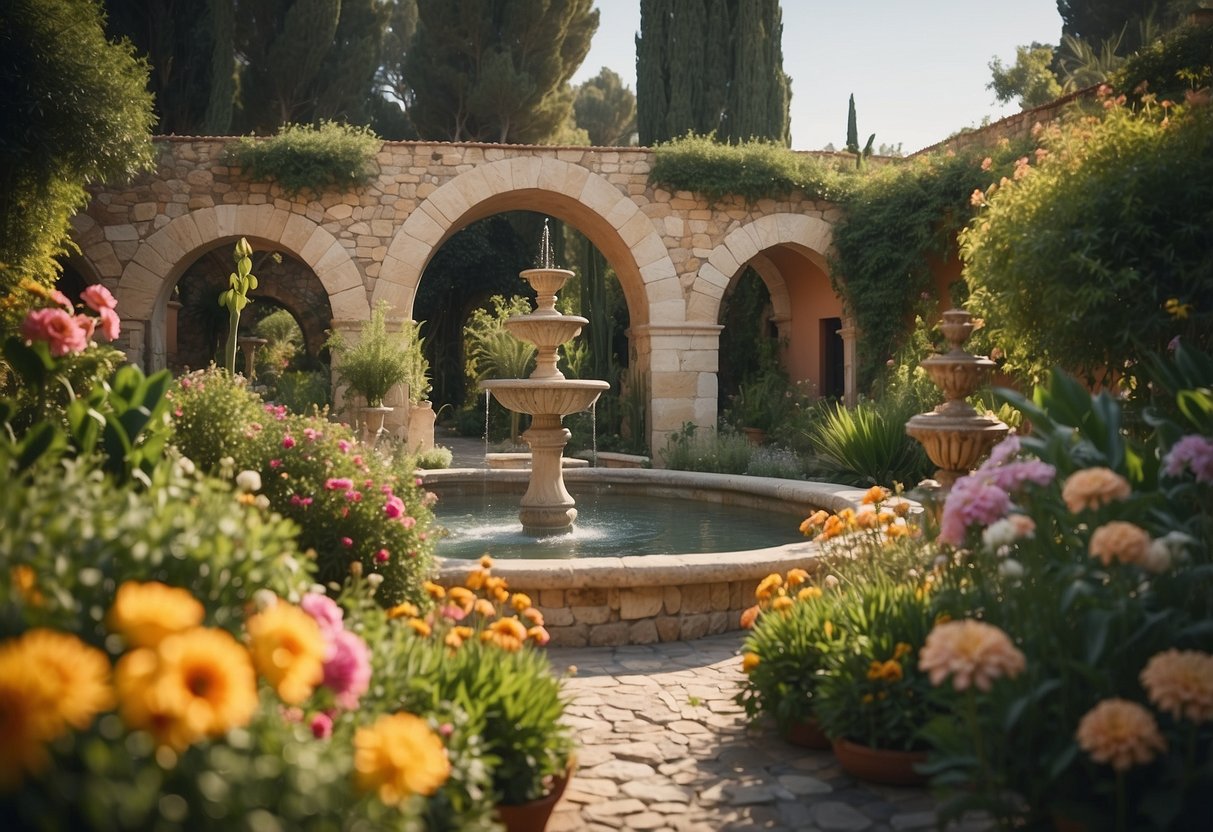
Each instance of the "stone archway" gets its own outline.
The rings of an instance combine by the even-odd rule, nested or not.
[[[388,248],[373,294],[373,302],[389,301],[398,315],[411,316],[419,281],[429,260],[448,238],[475,221],[509,210],[535,211],[561,219],[585,235],[614,268],[627,302],[631,324],[629,335],[638,368],[650,374],[650,445],[688,420],[714,413],[715,386],[702,383],[706,361],[684,368],[685,356],[695,349],[714,350],[714,345],[694,345],[685,324],[686,308],[680,281],[659,229],[637,204],[603,177],[582,167],[555,159],[515,158],[486,164],[459,175],[433,192],[403,223]],[[711,410],[695,401],[711,387]]]
[[[747,264],[754,268],[770,292],[778,334],[790,344],[784,356],[793,380],[812,380],[820,385],[828,350],[840,336],[845,398],[854,397],[854,330],[847,322],[840,302],[830,286],[826,255],[831,245],[831,226],[822,219],[795,214],[781,213],[764,216],[732,230],[712,251],[699,270],[688,307],[697,316],[711,316],[709,320],[718,320],[725,292]],[[789,274],[805,273],[806,279],[789,280]]]
[[[334,319],[365,320],[370,315],[362,276],[343,245],[331,233],[304,216],[268,205],[252,206],[223,205],[195,210],[171,221],[140,245],[119,279],[116,293],[124,329],[133,334],[127,351],[129,359],[151,371],[164,367],[167,359],[165,335],[168,302],[177,280],[201,252],[246,236],[255,246],[286,250],[310,268],[323,285],[331,303]]]

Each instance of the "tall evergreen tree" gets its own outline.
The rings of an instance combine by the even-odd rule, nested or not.
[[[638,125],[641,144],[649,145],[674,138],[689,132],[700,134],[714,133],[720,141],[734,142],[758,138],[790,143],[790,80],[782,69],[782,16],[779,0],[641,0],[641,30],[636,39]]]
[[[359,124],[369,124],[372,115],[371,100],[383,54],[387,29],[393,6],[378,0],[341,0],[340,15],[333,43],[326,54],[317,79],[313,119],[327,119]]]
[[[531,143],[546,141],[567,123],[574,99],[568,82],[583,61],[600,18],[590,0],[418,0],[418,29],[403,66],[414,96],[409,115],[421,136],[430,139]]]
[[[624,85],[620,76],[605,66],[598,75],[577,87],[574,105],[577,126],[586,130],[591,144],[597,146],[616,146],[628,144],[635,130],[636,99],[631,90]]]
[[[404,72],[404,63],[416,31],[418,14],[416,0],[390,0],[388,24],[384,33],[383,54],[377,78],[377,85],[380,95],[371,100],[374,111],[372,124],[377,133],[385,138],[397,140],[416,137],[416,132],[407,114],[414,98],[411,86]]]

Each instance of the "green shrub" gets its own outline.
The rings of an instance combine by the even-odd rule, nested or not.
[[[828,163],[808,154],[799,154],[778,143],[756,140],[733,144],[718,143],[711,137],[689,135],[683,138],[657,146],[650,176],[652,183],[674,190],[686,190],[702,194],[712,201],[734,194],[752,202],[762,198],[776,198],[800,189],[813,198],[836,200],[847,191],[848,179]]]
[[[272,388],[267,397],[271,401],[286,406],[291,412],[299,414],[309,414],[319,409],[322,410],[331,404],[330,374],[322,369],[312,371],[286,371],[274,379]]]
[[[748,476],[770,477],[790,479],[803,479],[805,475],[805,464],[795,452],[788,449],[770,446],[755,448],[744,473]]]
[[[428,365],[423,353],[423,340],[420,334],[420,324],[411,320],[400,321],[398,331],[389,332],[387,314],[391,304],[381,300],[372,311],[369,320],[363,323],[358,340],[352,344],[339,333],[334,332],[326,344],[334,353],[336,376],[340,382],[347,384],[352,392],[362,397],[369,406],[381,406],[388,393],[398,384],[407,384],[409,401],[414,402],[424,399],[429,390],[427,377]]]
[[[382,143],[369,128],[324,121],[318,126],[286,124],[271,138],[244,137],[229,146],[225,152],[225,160],[244,169],[254,180],[276,180],[287,194],[294,195],[306,189],[318,192],[327,187],[348,188],[364,184],[372,176],[374,158]]]
[[[930,473],[932,467],[922,447],[905,433],[905,423],[916,411],[899,402],[888,405],[864,401],[851,408],[840,405],[824,405],[822,418],[812,426],[809,437],[815,456],[810,467],[816,475],[844,484],[860,486],[880,485],[890,487],[897,483],[915,485]]]
[[[221,458],[233,457],[242,468],[252,463],[241,451],[251,437],[251,426],[261,422],[265,415],[259,397],[247,390],[243,377],[225,377],[213,364],[210,369],[193,372],[178,379],[176,388],[169,393],[173,404],[173,444],[205,473],[217,472]]]
[[[666,467],[671,469],[715,473],[744,474],[749,467],[755,448],[744,435],[717,431],[700,433],[692,423],[686,423],[681,431],[669,437],[666,448],[660,452]]]
[[[961,236],[966,278],[972,291],[970,310],[986,320],[990,340],[1006,353],[1008,368],[1039,381],[1054,364],[1092,380],[1110,380],[1181,334],[1187,343],[1204,348],[1213,343],[1213,110],[1202,106],[1167,116],[1156,105],[1137,115],[1111,101],[1103,121],[1088,119],[1047,128],[1042,141],[1048,152],[1037,165],[1023,165],[1019,175],[987,190],[985,207]]]
[[[1186,90],[1198,90],[1213,83],[1213,27],[1206,25],[1184,25],[1128,57],[1122,66],[1111,75],[1109,82],[1116,90],[1127,93],[1134,91],[1145,81],[1145,91],[1136,95],[1140,101],[1141,95],[1154,95],[1160,99],[1170,95],[1181,101]]]

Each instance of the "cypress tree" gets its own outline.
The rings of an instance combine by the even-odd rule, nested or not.
[[[790,80],[782,70],[782,28],[779,0],[641,0],[641,31],[637,38],[637,90],[638,128],[642,145],[669,140],[690,131],[700,134],[715,133],[719,141],[734,142],[757,138],[789,143]]]
[[[849,99],[845,149],[849,152],[854,153],[859,153],[857,123],[857,116],[853,92]]]

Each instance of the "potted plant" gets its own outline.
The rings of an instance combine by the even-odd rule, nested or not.
[[[572,739],[568,727],[560,723],[566,703],[546,655],[534,647],[545,645],[549,638],[542,615],[525,594],[509,592],[505,580],[491,575],[491,561],[486,555],[462,585],[447,589],[431,582],[425,585],[435,605],[428,612],[406,603],[387,611],[397,632],[407,635],[395,666],[390,670],[385,695],[407,710],[431,711],[441,703],[453,703],[467,718],[467,730],[479,736],[480,753],[489,764],[491,789],[497,803],[497,815],[507,830],[542,830],[572,773]]]
[[[339,381],[347,385],[351,391],[365,400],[368,416],[374,418],[378,425],[367,425],[373,435],[377,435],[382,426],[384,415],[393,409],[384,405],[384,401],[389,392],[399,384],[422,379],[419,389],[429,390],[424,380],[427,367],[421,348],[418,325],[411,321],[402,322],[399,333],[389,332],[387,322],[388,302],[380,301],[372,311],[369,319],[362,325],[358,340],[352,344],[339,333],[332,333],[326,344],[338,359],[334,371]]]

